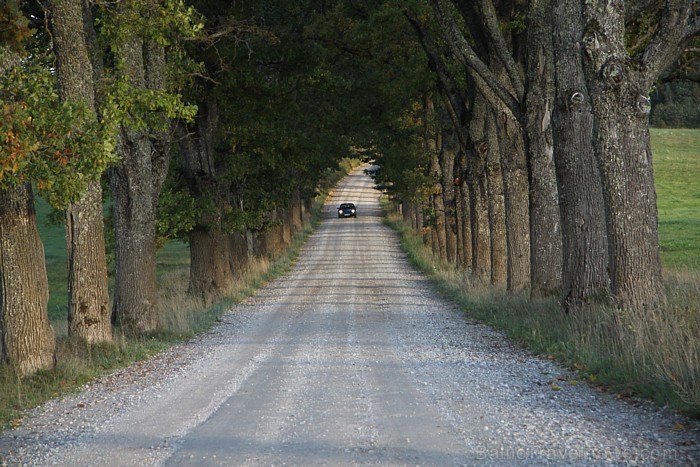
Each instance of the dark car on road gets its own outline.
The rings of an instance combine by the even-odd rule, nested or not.
[[[356,217],[357,210],[356,207],[353,203],[343,203],[338,206],[338,218],[352,217]]]

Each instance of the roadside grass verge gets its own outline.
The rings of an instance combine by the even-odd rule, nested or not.
[[[466,273],[457,271],[453,266],[439,261],[386,200],[383,204],[387,224],[399,233],[402,247],[415,267],[426,274],[439,292],[456,303],[471,316],[501,331],[515,342],[546,358],[554,359],[578,373],[580,380],[595,384],[602,391],[612,391],[622,398],[639,397],[652,400],[660,406],[667,406],[693,417],[700,418],[700,271],[665,270],[668,303],[664,309],[653,313],[626,312],[622,313],[602,307],[571,315],[562,313],[556,298],[532,300],[524,295],[473,282]]]
[[[389,223],[400,233],[403,247],[416,267],[425,272],[441,292],[456,302],[472,316],[502,331],[511,339],[538,354],[555,359],[579,373],[579,379],[595,384],[602,390],[613,390],[621,397],[642,397],[700,419],[700,129],[651,129],[658,202],[660,239],[667,303],[662,309],[652,313],[641,313],[633,310],[622,312],[603,307],[589,309],[582,313],[566,315],[561,312],[556,298],[533,300],[482,284],[474,283],[466,274],[455,271],[452,266],[438,263],[419,237],[384,203]]]
[[[337,170],[330,170],[325,174],[320,187],[320,193],[311,211],[310,220],[297,235],[288,249],[276,258],[254,258],[244,273],[239,277],[236,289],[232,295],[208,307],[187,294],[189,275],[189,248],[183,242],[170,242],[158,253],[158,303],[161,325],[158,331],[139,336],[127,336],[115,329],[113,342],[108,344],[87,345],[84,341],[67,336],[67,267],[65,261],[65,231],[62,226],[38,221],[45,247],[50,288],[50,317],[57,336],[57,363],[55,369],[39,372],[31,377],[19,378],[8,366],[0,365],[0,431],[20,424],[24,412],[48,400],[76,390],[93,379],[108,372],[151,357],[177,343],[181,342],[207,330],[230,308],[252,294],[267,282],[287,272],[293,266],[306,239],[316,228],[322,217],[322,207],[329,191],[349,171],[360,164],[359,160],[344,159]],[[51,209],[44,203],[38,203],[38,219],[45,219]]]

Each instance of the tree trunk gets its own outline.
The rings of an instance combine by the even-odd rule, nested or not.
[[[115,274],[113,316],[115,322],[136,333],[140,333],[155,330],[159,323],[156,306],[156,260],[154,199],[158,199],[154,184],[153,162],[154,148],[146,133],[124,127],[121,132],[118,147],[121,159],[118,165],[109,172],[114,200],[115,248]],[[126,39],[120,50],[120,58],[124,71],[132,86],[142,89],[146,87],[143,40],[134,35]]]
[[[604,298],[609,292],[607,241],[602,185],[593,145],[593,132],[594,120],[589,92],[585,79],[580,44],[584,27],[579,0],[553,1],[553,47],[555,60],[556,92],[553,120],[555,159],[562,230],[562,251],[563,255],[561,300],[564,311],[572,311],[596,299]]]
[[[467,176],[467,183],[469,187],[471,220],[472,244],[472,271],[475,278],[480,281],[486,283],[491,282],[492,272],[492,250],[488,184],[487,175],[487,162],[490,149],[489,144],[485,139],[484,127],[486,122],[486,112],[483,100],[478,95],[474,102],[472,119],[469,124],[470,139],[473,145],[471,153],[468,157]]]
[[[235,279],[242,276],[244,272],[248,269],[252,253],[249,248],[247,233],[234,233],[229,236],[230,248],[229,246],[230,255],[229,259],[231,264],[230,268],[233,273]]]
[[[490,279],[492,285],[501,286],[507,286],[508,270],[507,221],[505,207],[505,200],[502,165],[502,155],[499,149],[498,132],[494,114],[489,110],[487,116],[485,134],[487,146],[486,165],[488,208],[490,235],[491,272]]]
[[[69,262],[68,290],[69,294],[69,333],[92,343],[112,340],[105,246],[102,207],[102,189],[99,181],[92,181],[78,201],[70,203],[67,209],[67,254]],[[56,58],[59,87],[62,99],[68,101],[83,102],[95,111],[93,83],[93,74],[84,33],[83,9],[81,0],[63,0],[52,3],[51,16],[52,35]]]
[[[525,105],[527,143],[530,179],[531,293],[533,297],[556,295],[561,289],[562,250],[561,227],[558,200],[551,119],[553,110],[554,92],[554,62],[552,46],[551,4],[552,0],[535,0],[530,2],[527,35],[527,63],[528,87],[526,93]]]
[[[194,229],[189,236],[191,265],[190,269],[189,294],[201,298],[208,305],[229,295],[234,291],[235,277],[231,259],[232,253],[231,248],[232,244],[230,238],[227,234],[219,232],[212,232],[202,229]]]
[[[291,208],[291,223],[293,230],[293,234],[296,236],[303,230],[304,226],[304,222],[302,210],[303,208],[301,196],[301,189],[297,186],[294,191],[292,197]]]
[[[472,271],[472,244],[471,215],[471,207],[469,191],[467,184],[467,154],[460,150],[457,167],[458,171],[457,199],[458,203],[457,207],[460,214],[460,225],[458,229],[459,236],[458,240],[460,264],[459,265],[460,269]]]
[[[524,144],[524,136],[522,126],[505,112],[499,112],[501,118],[498,124],[503,178],[506,224],[506,234],[508,253],[508,273],[507,286],[508,290],[522,290],[530,288],[530,230],[528,170]]]
[[[200,210],[194,229],[190,234],[190,273],[188,293],[210,303],[230,294],[236,277],[237,271],[230,250],[231,242],[228,234],[222,230],[222,220],[227,202],[224,184],[219,178],[215,149],[218,139],[219,112],[215,98],[209,95],[205,101],[200,102],[194,128],[182,129],[179,136],[179,146],[182,157],[182,172],[192,198],[198,201],[198,205],[207,207]]]
[[[458,150],[458,146],[454,128],[443,132],[442,142],[439,157],[444,216],[445,242],[445,253],[447,261],[455,265],[457,264],[457,216],[455,194],[454,169],[455,160]]]
[[[115,244],[116,267],[113,316],[116,321],[137,333],[155,330],[159,323],[156,301],[156,240],[155,225],[159,194],[168,170],[170,140],[164,132],[151,129],[139,130],[123,127],[118,147],[123,159],[111,173],[111,182],[114,196]],[[165,90],[165,71],[166,65],[164,49],[154,38],[143,39],[135,34],[124,38],[117,55],[124,75],[135,89]],[[160,0],[148,0],[146,7],[149,12],[155,10]],[[133,8],[129,4],[122,8]]]
[[[472,271],[475,278],[480,281],[486,283],[491,283],[491,231],[489,223],[488,193],[486,179],[486,152],[479,146],[473,150],[474,156],[470,157],[469,176],[471,217],[472,245]]]
[[[293,239],[292,214],[291,207],[277,207],[278,214],[278,218],[280,221],[280,232],[281,244],[283,250],[291,246]]]
[[[442,177],[439,155],[442,147],[442,135],[428,134],[426,148],[430,156],[430,161],[429,172],[432,184],[429,202],[431,211],[431,241],[433,253],[442,260],[446,259],[445,209],[443,197],[441,181]]]
[[[624,46],[624,9],[601,14],[599,2],[592,2],[583,6],[587,27],[583,37],[586,54],[584,63],[596,121],[594,137],[596,154],[601,171],[606,214],[609,249],[611,292],[616,305],[621,308],[651,309],[664,301],[659,249],[658,222],[648,119],[650,108],[648,93],[654,78],[645,68],[629,58]]]
[[[0,358],[13,367],[19,376],[27,376],[39,370],[52,368],[55,363],[55,341],[54,332],[48,318],[48,298],[49,294],[43,246],[37,229],[32,190],[30,184],[24,184],[14,189],[0,190],[0,329],[1,337]]]

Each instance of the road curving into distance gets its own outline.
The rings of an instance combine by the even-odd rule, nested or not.
[[[168,466],[245,465],[570,465],[611,464],[688,465],[699,464],[698,425],[644,403],[630,404],[575,381],[575,375],[506,342],[503,336],[476,322],[431,291],[428,281],[409,266],[394,233],[382,223],[377,192],[360,167],[343,180],[325,206],[323,222],[309,239],[293,269],[229,311],[211,332],[144,362],[99,379],[76,394],[50,402],[28,414],[19,428],[4,433],[0,440],[0,455],[5,465],[164,465]],[[358,208],[358,218],[338,219],[335,207],[342,202],[354,202]]]

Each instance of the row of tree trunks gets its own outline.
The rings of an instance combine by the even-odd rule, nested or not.
[[[188,293],[209,304],[231,295],[237,281],[248,268],[252,257],[270,258],[277,256],[292,244],[293,240],[309,219],[302,219],[304,200],[296,196],[289,207],[276,210],[275,219],[279,223],[270,229],[262,232],[229,233],[201,226],[194,228],[189,237],[190,249],[190,276]]]
[[[232,159],[230,154],[217,152],[217,148],[224,147],[220,126],[221,118],[216,96],[211,92],[204,92],[205,97],[199,102],[197,115],[194,124],[178,127],[178,146],[181,158],[181,171],[190,195],[201,207],[193,229],[189,234],[190,262],[189,294],[209,304],[231,295],[237,281],[248,267],[253,256],[266,257],[276,256],[292,244],[294,236],[302,230],[304,223],[309,221],[313,200],[302,199],[300,189],[293,190],[287,207],[271,211],[267,220],[271,226],[268,230],[257,232],[228,232],[226,217],[232,206],[240,206],[241,193],[230,193],[230,181],[226,178]]]
[[[627,18],[624,2],[612,6],[607,0],[561,0],[449,2],[445,0],[429,1],[454,62],[462,65],[471,86],[481,92],[483,102],[475,104],[468,123],[455,118],[453,78],[439,59],[428,27],[416,17],[409,18],[422,43],[445,98],[455,130],[468,125],[472,147],[461,144],[466,157],[466,184],[471,206],[471,271],[477,279],[485,280],[489,273],[493,284],[501,283],[499,207],[497,180],[503,182],[507,247],[507,281],[509,290],[530,289],[533,296],[549,295],[560,289],[563,309],[569,311],[608,297],[619,308],[653,309],[664,301],[659,254],[658,221],[648,126],[649,88],[679,54],[682,47],[700,28],[687,2],[676,0],[665,3],[643,52],[631,57],[625,47]],[[527,38],[498,27],[527,6]],[[459,13],[469,31],[469,41],[454,16]],[[498,157],[503,176],[495,175],[493,160]],[[489,212],[490,230],[483,229],[485,213]],[[483,242],[490,235],[490,249]],[[483,256],[490,251],[490,263]],[[458,263],[467,256],[459,255]]]

